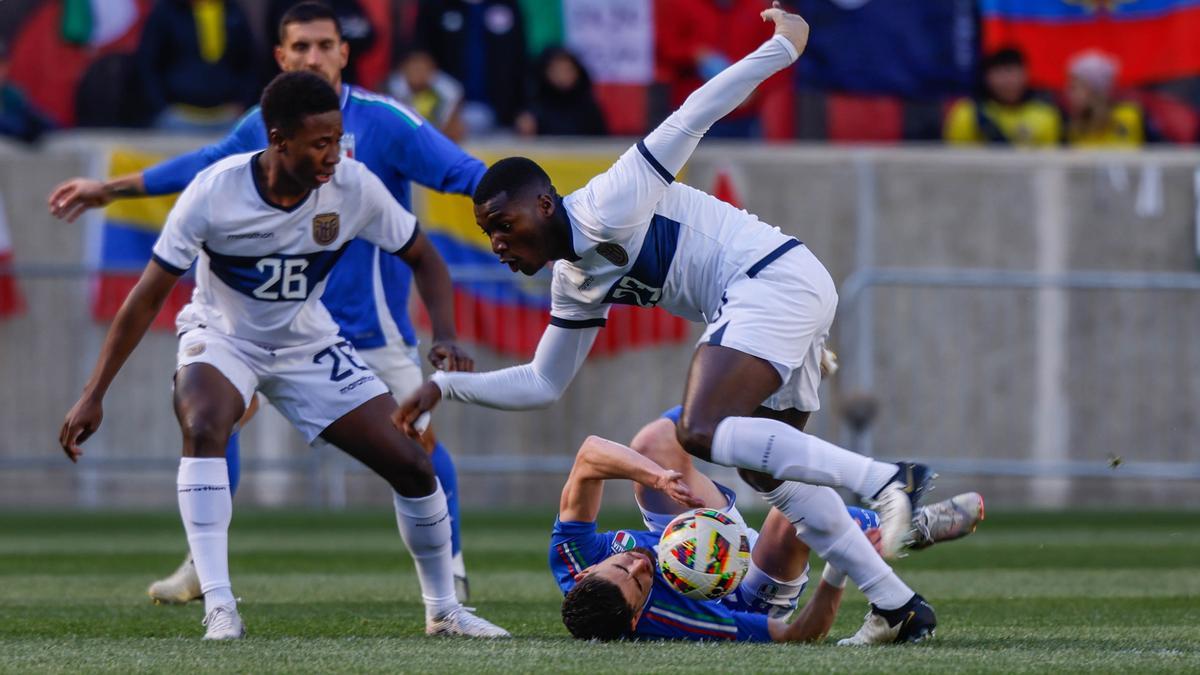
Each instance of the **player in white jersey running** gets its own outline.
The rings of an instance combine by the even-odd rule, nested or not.
[[[474,193],[475,217],[501,262],[530,276],[554,260],[551,318],[531,363],[489,373],[439,373],[402,403],[398,423],[407,431],[443,397],[508,409],[542,407],[558,399],[586,358],[612,303],[662,307],[674,314],[708,324],[691,364],[676,432],[682,446],[693,456],[740,469],[742,477],[795,524],[820,511],[842,506],[832,487],[846,487],[869,501],[880,515],[883,551],[897,556],[909,537],[913,507],[928,477],[925,467],[878,462],[837,447],[800,430],[818,404],[821,351],[836,311],[837,295],[829,273],[805,246],[754,216],[673,180],[710,126],[743,102],[763,80],[794,62],[806,46],[809,28],[801,17],[783,12],[777,5],[762,16],[775,24],[775,36],[699,88],[666,121],[580,190],[559,198],[544,171],[528,158],[508,158],[490,167]],[[932,609],[895,575],[857,528],[843,527],[833,532],[800,532],[807,546],[848,574],[871,601],[878,617],[903,631],[902,640],[919,640],[931,634],[936,623]]]
[[[238,639],[245,635],[229,580],[227,538],[232,509],[225,455],[226,439],[257,391],[263,393],[310,442],[319,436],[364,463],[392,485],[399,531],[414,559],[426,608],[426,633],[505,638],[509,633],[472,614],[456,600],[451,563],[450,525],[445,496],[422,446],[400,433],[387,419],[397,408],[387,389],[344,338],[320,299],[328,273],[351,240],[360,236],[410,264],[422,298],[441,335],[453,336],[453,293],[445,264],[418,228],[414,217],[392,198],[381,181],[358,161],[347,158],[339,166],[342,122],[338,96],[326,81],[311,73],[280,74],[264,91],[261,108],[271,141],[265,151],[229,156],[200,173],[181,195],[153,249],[153,258],[115,318],[83,395],[67,415],[59,441],[72,462],[82,455],[80,445],[101,425],[103,396],[180,276],[196,262],[196,290],[176,320],[180,336],[175,385],[175,408],[184,443],[177,481],[179,507],[205,600],[206,639]]]

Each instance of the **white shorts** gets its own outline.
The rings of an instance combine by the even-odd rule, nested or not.
[[[748,526],[745,520],[736,507],[736,495],[732,489],[714,481],[715,485],[727,500],[726,506],[719,510],[735,519],[745,527],[751,551],[758,540],[759,533],[755,529]],[[648,511],[639,503],[643,521],[649,531],[657,533],[663,532],[668,524],[680,514],[664,514]]]
[[[398,342],[375,348],[358,350],[359,356],[384,383],[398,400],[403,399],[416,390],[423,382],[423,376],[420,364],[418,348]]]
[[[803,411],[820,410],[818,388],[821,380],[820,359],[837,309],[836,287],[827,270],[806,246],[798,245],[772,261],[753,276],[740,276],[728,286],[723,296],[722,307],[707,327],[698,344],[722,345],[764,359],[774,366],[783,380],[782,386],[762,404],[774,410],[797,409]]]
[[[369,400],[388,391],[387,387],[367,366],[348,342],[336,335],[308,344],[277,349],[271,349],[205,328],[188,330],[180,337],[176,369],[196,363],[203,363],[213,366],[232,383],[248,406],[255,392],[259,391],[311,442],[332,423]]]

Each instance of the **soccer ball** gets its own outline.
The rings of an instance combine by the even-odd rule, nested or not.
[[[745,529],[741,524],[725,513],[712,509],[696,509],[679,515],[670,522],[662,533],[658,547],[659,573],[673,588],[686,597],[698,600],[712,600],[720,598],[732,592],[746,575],[750,560],[750,545]]]

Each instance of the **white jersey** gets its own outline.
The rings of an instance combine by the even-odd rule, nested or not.
[[[606,316],[610,303],[660,307],[691,321],[711,321],[720,306],[723,291],[738,274],[745,274],[783,247],[796,246],[797,241],[759,220],[756,216],[691,187],[674,182],[674,178],[657,160],[643,142],[627,150],[611,168],[563,199],[571,224],[576,261],[560,260],[555,265],[552,286],[552,321],[565,326],[595,325]]]
[[[415,217],[397,203],[378,178],[356,159],[342,158],[330,182],[314,190],[300,203],[287,209],[270,203],[260,191],[252,168],[258,153],[245,153],[225,158],[200,173],[182,193],[153,249],[153,258],[166,269],[180,275],[197,259],[196,286],[191,302],[176,317],[179,332],[201,327],[270,347],[303,344],[338,334],[338,327],[320,300],[328,273],[351,240],[360,236],[388,252],[402,252],[415,240],[418,231]]]

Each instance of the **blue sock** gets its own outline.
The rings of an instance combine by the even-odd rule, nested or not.
[[[872,510],[859,507],[848,506],[847,510],[852,519],[856,522],[864,532],[869,529],[879,527],[879,518],[878,513]]]
[[[456,555],[461,552],[461,545],[457,473],[452,457],[445,447],[440,442],[436,444],[431,457],[435,472],[446,498],[449,514],[451,518],[452,538],[452,554]]]
[[[229,487],[231,496],[235,494],[237,489],[240,478],[240,461],[239,438],[239,432],[235,432],[229,437],[226,448],[226,460],[228,469],[229,483]]]

